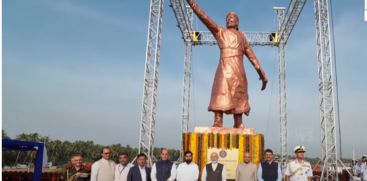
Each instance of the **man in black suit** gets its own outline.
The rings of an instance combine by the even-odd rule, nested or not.
[[[127,181],[151,181],[150,175],[151,169],[151,168],[146,167],[146,163],[147,157],[144,153],[140,153],[137,157],[137,162],[138,164],[131,168],[130,169],[127,177]]]

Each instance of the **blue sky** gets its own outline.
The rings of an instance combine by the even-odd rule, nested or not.
[[[57,0],[3,0],[3,128],[12,136],[25,132],[36,132],[54,139],[69,140],[91,140],[101,144],[121,143],[137,146],[138,141],[147,29],[149,10],[149,1],[137,1]],[[363,21],[363,1],[352,0],[347,3],[343,1],[333,1],[333,15],[338,73],[343,156],[351,157],[353,146],[357,156],[367,152],[367,144],[362,139],[367,123],[365,112],[367,107],[366,82],[367,53],[365,47],[367,27],[367,22]],[[304,9],[286,47],[287,71],[288,125],[289,153],[295,145],[302,144],[307,147],[311,156],[320,156],[320,138],[315,31],[313,8],[313,1],[309,0]],[[173,13],[169,6],[169,1],[165,0],[162,36],[160,73],[157,116],[156,146],[179,147],[184,47]],[[257,74],[246,59],[244,62],[249,82],[250,101],[252,108],[250,116],[244,119],[246,125],[265,135],[266,146],[279,151],[277,53],[275,48],[267,47],[255,47],[254,50],[266,72],[270,81],[266,90],[261,92]],[[198,0],[198,2],[213,19],[224,26],[226,12],[236,11],[240,18],[240,29],[247,31],[273,31],[276,27],[275,13],[271,10],[273,6],[288,6],[288,0],[259,1],[249,0],[213,1]],[[213,115],[207,109],[214,74],[218,61],[219,52],[216,46],[194,47],[193,54],[192,119],[190,127],[211,125]],[[231,116],[225,116],[225,126],[229,127],[233,124]],[[198,21],[194,26],[199,29],[206,29]]]

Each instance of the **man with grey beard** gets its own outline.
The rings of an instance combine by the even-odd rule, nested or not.
[[[204,168],[202,173],[202,177],[201,181],[226,181],[227,174],[226,176],[226,170],[223,164],[219,163],[218,162],[219,157],[217,153],[216,152],[212,152],[210,157],[211,161],[211,163],[207,164]]]

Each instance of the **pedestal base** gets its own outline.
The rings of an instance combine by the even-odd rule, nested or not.
[[[257,165],[260,161],[263,154],[264,138],[262,134],[253,133],[255,131],[251,128],[239,129],[241,128],[223,128],[199,127],[195,129],[195,132],[183,133],[183,150],[185,151],[190,150],[193,154],[193,161],[198,165],[201,173],[207,163],[210,163],[210,154],[213,152],[217,152],[219,156],[219,162],[225,165],[227,172],[227,179],[235,179],[235,171],[238,164],[243,163],[244,159],[244,153],[249,152],[251,156],[251,161]]]

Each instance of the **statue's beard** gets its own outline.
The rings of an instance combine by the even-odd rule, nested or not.
[[[238,25],[235,25],[227,24],[227,29],[233,28],[234,29],[239,30],[238,27]]]

